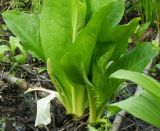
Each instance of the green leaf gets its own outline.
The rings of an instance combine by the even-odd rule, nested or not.
[[[18,47],[19,43],[19,39],[16,37],[10,36],[9,40],[10,48],[12,55],[14,56],[16,48]]]
[[[154,79],[146,75],[138,73],[138,72],[129,71],[125,70],[119,70],[115,72],[109,77],[113,78],[122,79],[126,79],[132,81],[137,84],[139,85],[146,90],[152,94],[153,94],[160,98],[160,83]]]
[[[8,62],[9,60],[9,59],[6,55],[5,57],[5,52],[10,51],[10,48],[6,45],[0,45],[0,62]]]
[[[95,55],[94,62],[96,65],[96,67],[99,71],[104,72],[104,71],[106,68],[107,63],[108,63],[112,56],[115,50],[115,46],[117,46],[113,43],[109,44],[111,43],[100,43],[102,44],[97,44],[94,55]],[[108,45],[103,45],[103,44],[107,44]],[[106,48],[103,47],[106,46]]]
[[[59,64],[59,62],[62,56],[66,53],[67,49],[71,47],[71,46],[75,40],[76,36],[79,34],[85,23],[86,8],[85,1],[81,0],[73,0],[75,1],[67,0],[53,0],[45,0],[44,2],[44,6],[42,10],[41,17],[41,34],[42,44],[45,51],[46,51],[45,54],[48,60],[50,61],[47,68],[53,82],[58,83],[56,87],[56,88],[60,94],[63,99],[63,103],[66,107],[69,112],[69,113],[73,113],[71,108],[75,105],[71,106],[72,98],[72,93],[71,95],[73,85],[71,83]],[[81,114],[83,113],[82,111]],[[80,114],[75,114],[78,115]]]
[[[138,25],[139,19],[140,18],[136,18],[132,20],[132,21],[125,25],[121,25],[117,26],[113,29],[111,33],[112,34],[111,36],[113,37],[108,38],[107,41],[103,42],[98,42],[96,45],[95,52],[96,60],[96,62],[99,57],[101,60],[100,56],[104,55],[108,50],[108,48],[114,47],[113,53],[111,58],[110,59],[111,61],[116,60],[123,54],[126,52],[128,44],[128,40],[131,35],[135,30]]]
[[[88,131],[99,131],[93,127],[94,126],[88,125]]]
[[[123,81],[119,80],[112,79],[108,78],[110,74],[120,69],[124,69],[136,71],[141,72],[143,71],[145,67],[156,54],[156,51],[152,50],[152,48],[151,44],[146,44],[144,45],[138,45],[136,48],[120,57],[119,60],[116,61],[111,63],[107,63],[109,64],[107,68],[104,72],[100,72],[97,67],[93,67],[92,81],[94,86],[92,89],[94,92],[94,103],[96,103],[97,117],[100,117],[101,112],[106,103],[111,97],[114,94],[118,87]]]
[[[0,45],[0,53],[3,54],[7,51],[10,51],[10,48],[6,45]]]
[[[14,55],[17,63],[20,64],[24,64],[26,60],[26,53],[22,46],[19,42],[19,39],[15,37],[11,36],[10,38],[10,42],[9,40],[11,51],[13,59],[14,57]],[[17,49],[15,48],[18,48],[22,54],[23,55],[20,55],[15,56],[15,50]]]
[[[97,12],[94,17],[90,20],[86,26],[79,34],[76,39],[71,48],[69,48],[62,58],[61,60],[61,64],[63,67],[67,75],[71,81],[81,84],[84,84],[82,77],[84,77],[84,73],[86,76],[88,75],[91,62],[94,49],[96,44],[97,36],[101,28],[103,21],[105,20],[104,17],[107,13],[109,9],[108,7],[113,5],[113,3],[112,3],[109,5],[104,7]]]
[[[125,1],[123,0],[106,0],[107,3],[111,3],[108,1],[112,1],[114,4],[112,6],[108,7],[109,9],[105,17],[105,19],[102,25],[103,25],[99,34],[99,36],[98,41],[102,42],[106,41],[109,37],[109,36],[113,36],[111,34],[111,32],[113,28],[114,27],[120,22],[124,13],[125,5]],[[101,0],[97,0],[95,1],[99,1]]]
[[[113,2],[113,1],[117,1],[115,0],[100,0],[102,1],[98,0],[90,0],[91,10],[92,16],[95,15],[98,10],[107,5]]]
[[[146,92],[146,91],[142,91],[138,96],[134,96],[130,98],[120,102],[109,105],[108,116],[108,117],[112,116],[116,113],[121,109],[122,109],[130,113],[136,117],[145,121],[149,123],[154,125],[155,126],[160,127],[160,121],[159,123],[160,117],[160,102],[159,97],[157,97]]]
[[[149,22],[145,22],[147,23],[142,24],[139,28],[136,35],[138,39],[142,38],[145,32],[151,23]]]
[[[2,13],[3,17],[3,18],[9,29],[19,38],[22,43],[25,50],[26,50],[34,56],[43,60],[44,62],[45,60],[44,53],[42,47],[41,48],[40,33],[39,29],[40,23],[39,25],[39,20],[38,16],[32,15],[34,14],[29,14],[21,12],[13,11],[7,11]]]
[[[70,46],[72,42],[72,5],[71,0],[45,0],[44,3],[44,5],[41,13],[40,24],[40,29],[42,45],[45,52],[46,59],[51,59],[52,62],[54,67],[55,68],[59,62],[60,59],[65,52],[68,47],[70,47]]]
[[[135,71],[140,72],[142,72],[145,67],[149,62],[157,53],[157,51],[152,49],[152,47],[151,43],[139,43],[136,47],[136,48],[124,55],[119,58],[120,59],[116,61],[112,63],[112,64],[107,70],[108,74],[110,74],[116,71],[116,70],[123,69]]]
[[[86,13],[87,8],[86,5],[86,1],[84,0],[72,0],[72,22],[73,34],[72,32],[73,43],[75,40],[77,35],[85,25]]]
[[[86,26],[77,36],[74,43],[72,45],[66,52],[61,59],[61,65],[63,68],[69,80],[73,82],[71,83],[76,83],[74,87],[73,85],[73,92],[77,91],[77,89],[80,90],[79,87],[81,87],[81,86],[76,87],[77,83],[79,85],[84,85],[86,84],[84,83],[91,84],[87,78],[89,73],[91,64],[92,62],[93,54],[95,47],[97,39],[97,37],[102,27],[103,21],[105,20],[105,16],[106,16],[110,9],[109,7],[114,5],[114,2],[100,9],[90,20],[87,24]],[[86,88],[83,86],[83,90],[81,89],[82,91]],[[79,94],[73,96],[75,96],[76,99],[78,95]],[[77,93],[72,93],[75,94]]]
[[[37,69],[39,74],[44,72],[47,71],[47,67],[41,67]]]
[[[51,59],[48,59],[47,62],[47,68],[48,74],[49,74],[51,79],[55,86],[58,92],[61,97],[63,103],[67,110],[67,113],[72,113],[72,103],[71,105],[72,99],[72,93],[71,95],[72,90],[72,86],[69,81],[67,77],[64,74],[64,72],[58,68],[56,68],[57,70],[54,69],[53,66]]]
[[[16,54],[15,59],[18,64],[24,64],[26,59],[25,59],[24,55],[17,55]]]
[[[111,34],[112,34],[111,41],[116,44],[114,52],[112,56],[111,60],[113,60],[113,61],[117,59],[126,52],[128,45],[128,41],[129,37],[133,34],[137,27],[139,22],[140,18],[135,18],[132,20],[127,24],[123,25],[119,25],[114,28]],[[109,38],[107,41],[110,40]]]
[[[124,0],[89,0],[88,2],[87,0],[88,12],[87,10],[88,14],[88,20],[90,17],[90,19],[95,15],[97,11],[105,6],[108,6],[108,12],[106,13],[104,22],[103,22],[101,30],[99,34],[98,42],[102,42],[106,41],[109,36],[112,36],[111,33],[112,28],[116,26],[120,21],[121,20],[124,13],[125,5]],[[112,4],[112,6],[109,4],[113,3],[115,4]],[[111,6],[109,8],[108,4],[109,5]]]

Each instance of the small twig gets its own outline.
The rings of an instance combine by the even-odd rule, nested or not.
[[[39,86],[42,87],[41,85],[40,78],[38,72],[36,68],[34,68],[35,73],[38,81]]]
[[[132,123],[134,124],[130,124],[129,126],[123,128],[123,130],[126,130],[131,127],[135,125],[137,123]]]
[[[45,125],[44,124],[44,129],[45,127],[46,131],[50,131],[48,127]]]
[[[47,80],[39,79],[31,79],[31,81],[36,81],[47,82],[51,82],[51,80]]]
[[[80,125],[75,128],[74,131],[77,131],[82,127],[88,124],[84,123],[81,122]]]
[[[9,73],[5,75],[8,75],[17,65],[16,63],[15,66],[14,64],[8,72],[6,73]]]
[[[116,116],[112,125],[112,131],[118,131],[121,123],[122,123],[123,119],[123,118],[126,114],[127,113],[123,110],[119,112]]]
[[[150,126],[146,129],[145,130],[145,131],[150,130],[155,126]]]

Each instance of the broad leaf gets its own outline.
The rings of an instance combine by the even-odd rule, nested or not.
[[[42,44],[43,48],[45,51],[45,55],[47,59],[51,59],[52,62],[54,67],[58,65],[55,64],[57,64],[64,53],[69,46],[71,45],[72,41],[72,5],[71,0],[45,0],[44,3],[44,5],[41,13],[40,22],[40,29]]]
[[[90,1],[91,9],[92,16],[95,15],[98,10],[107,5],[117,0],[100,0],[102,1],[98,0],[88,0]]]
[[[116,61],[112,63],[112,64],[107,70],[108,74],[110,74],[116,71],[116,70],[123,69],[135,71],[140,72],[142,72],[145,67],[149,63],[150,59],[152,59],[157,53],[157,51],[152,49],[152,47],[151,43],[139,43],[136,48],[124,55],[119,58],[120,59]]]
[[[108,78],[110,74],[120,69],[125,69],[142,72],[145,67],[149,62],[151,58],[152,58],[156,55],[156,51],[152,50],[150,44],[145,44],[147,45],[141,45],[137,46],[134,50],[129,52],[121,57],[120,58],[120,59],[116,61],[111,63],[108,68],[104,71],[104,73],[99,71],[97,68],[92,68],[94,69],[93,74],[92,80],[94,87],[93,89],[95,94],[95,100],[97,108],[97,114],[98,116],[103,107],[109,99],[117,89],[120,83],[121,85],[122,81],[112,79]]]
[[[144,91],[137,96],[134,96],[126,100],[116,103],[109,105],[108,116],[108,117],[112,116],[116,113],[122,109],[130,113],[136,117],[141,119],[145,121],[158,127],[160,127],[160,102],[159,97],[157,97],[154,95],[148,93]],[[160,91],[160,88],[159,89]]]
[[[128,41],[129,37],[133,34],[137,27],[140,19],[139,18],[135,18],[128,23],[129,24],[123,25],[119,25],[117,26],[113,29],[111,35],[112,33],[111,41],[116,44],[114,52],[111,59],[112,61],[116,60],[122,55],[125,53],[126,53],[128,45]],[[109,37],[107,41],[111,39]]]
[[[122,18],[124,12],[125,6],[124,0],[87,0],[88,14],[88,20],[90,17],[90,19],[95,15],[97,11],[105,6],[107,6],[113,2],[114,4],[111,6],[107,8],[109,9],[107,14],[105,15],[105,19],[102,25],[101,31],[100,31],[98,40],[99,42],[103,42],[106,41],[109,36],[113,36],[111,34],[112,28],[116,26],[120,21]]]
[[[144,74],[139,74],[141,73],[131,71],[123,70],[119,70],[115,72],[109,77],[113,78],[122,79],[126,79],[134,82],[135,83],[136,83],[152,94],[153,94],[160,98],[160,83],[154,79]]]
[[[139,93],[139,95],[135,96],[132,97],[126,100],[113,104],[109,105],[109,111],[108,116],[111,116],[121,109],[125,110],[130,113],[139,118],[154,125],[158,127],[160,127],[160,122],[159,124],[160,116],[160,83],[154,79],[146,75],[131,71],[123,70],[119,70],[115,72],[109,77],[119,79],[124,79],[132,81],[137,84],[141,86],[142,88],[146,90]],[[146,92],[147,91],[149,92]]]
[[[103,42],[107,40],[111,34],[113,27],[115,27],[121,20],[124,13],[125,5],[124,0],[116,0],[116,1],[114,0],[115,1],[113,5],[114,6],[110,6],[109,9],[108,13],[106,14],[104,22],[103,22],[101,30],[99,34],[98,41]],[[106,0],[107,3],[111,3],[110,2],[108,2],[112,0],[107,1],[109,0]],[[101,0],[96,0],[99,1]],[[113,2],[113,0],[111,1]]]
[[[111,58],[110,59],[111,61],[116,60],[123,54],[126,52],[128,44],[128,40],[130,36],[135,30],[138,25],[139,19],[140,18],[136,18],[132,20],[132,21],[125,25],[121,25],[117,26],[113,29],[111,33],[111,37],[110,37],[104,42],[98,42],[96,45],[94,56],[97,58],[95,58],[96,60],[94,61],[97,61],[97,59],[103,59],[101,58],[99,57],[106,57],[102,55],[104,55],[108,52],[108,48],[112,48],[114,47],[113,53]]]
[[[44,2],[44,6],[42,10],[41,17],[41,33],[42,45],[45,51],[46,50],[45,54],[49,62],[47,62],[48,66],[48,71],[54,84],[56,84],[56,88],[60,94],[63,99],[63,104],[67,105],[71,105],[70,106],[66,106],[68,110],[71,110],[72,106],[71,107],[72,97],[72,93],[71,95],[72,90],[72,86],[70,81],[64,73],[60,65],[59,66],[59,62],[62,56],[66,53],[67,49],[71,47],[71,46],[75,40],[77,35],[78,35],[85,24],[86,10],[86,8],[85,1],[76,0],[70,1],[72,0],[57,0],[59,1],[53,0],[45,0]]]
[[[3,18],[9,29],[19,38],[22,43],[25,50],[26,50],[34,56],[43,60],[44,62],[45,60],[45,58],[43,50],[41,46],[40,34],[39,27],[40,26],[39,21],[39,17],[32,14],[30,14],[14,11],[7,11],[2,14],[3,16]]]
[[[94,51],[97,39],[97,37],[102,26],[102,24],[105,19],[105,15],[107,15],[109,10],[109,7],[112,7],[115,3],[113,2],[99,10],[95,15],[88,23],[86,26],[80,33],[77,37],[71,48],[68,50],[61,60],[61,64],[64,68],[64,69],[67,74],[67,75],[72,81],[84,84],[82,77],[83,75],[83,78],[85,73],[86,77],[88,75],[91,62],[92,58],[93,52]]]

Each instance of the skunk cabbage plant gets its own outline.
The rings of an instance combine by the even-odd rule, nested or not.
[[[158,127],[160,127],[160,121],[159,123],[160,117],[160,83],[154,79],[146,75],[139,73],[131,71],[123,70],[118,70],[111,75],[112,78],[123,79],[132,81],[137,84],[141,86],[144,90],[140,91],[138,94],[123,101],[109,105],[109,111],[108,116],[111,116],[117,112],[121,109],[123,109],[137,117],[141,119]]]
[[[139,18],[134,19],[126,25],[119,25],[123,15],[125,5],[123,0],[44,0],[43,8],[40,15],[29,14],[15,11],[7,11],[3,13],[3,18],[9,28],[20,40],[25,49],[33,55],[47,63],[47,69],[51,79],[53,82],[61,98],[61,100],[66,109],[68,114],[73,114],[78,117],[82,116],[86,108],[89,107],[90,111],[90,123],[99,121],[103,109],[108,101],[115,92],[121,82],[117,80],[109,79],[110,74],[119,69],[125,69],[137,71],[142,71],[149,61],[156,53],[152,50],[150,44],[140,44],[133,50],[126,53],[128,44],[128,39],[138,26]]]

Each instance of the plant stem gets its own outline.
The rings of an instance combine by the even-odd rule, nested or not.
[[[87,87],[88,95],[89,103],[90,113],[89,122],[92,124],[96,122],[96,107],[94,98],[94,94],[92,90],[93,89],[88,89],[91,87]]]
[[[73,86],[72,89],[72,100],[73,114],[77,117],[79,117],[83,115],[84,109],[84,101],[85,97],[84,99],[85,95],[85,87],[82,85],[77,85],[77,84]]]

